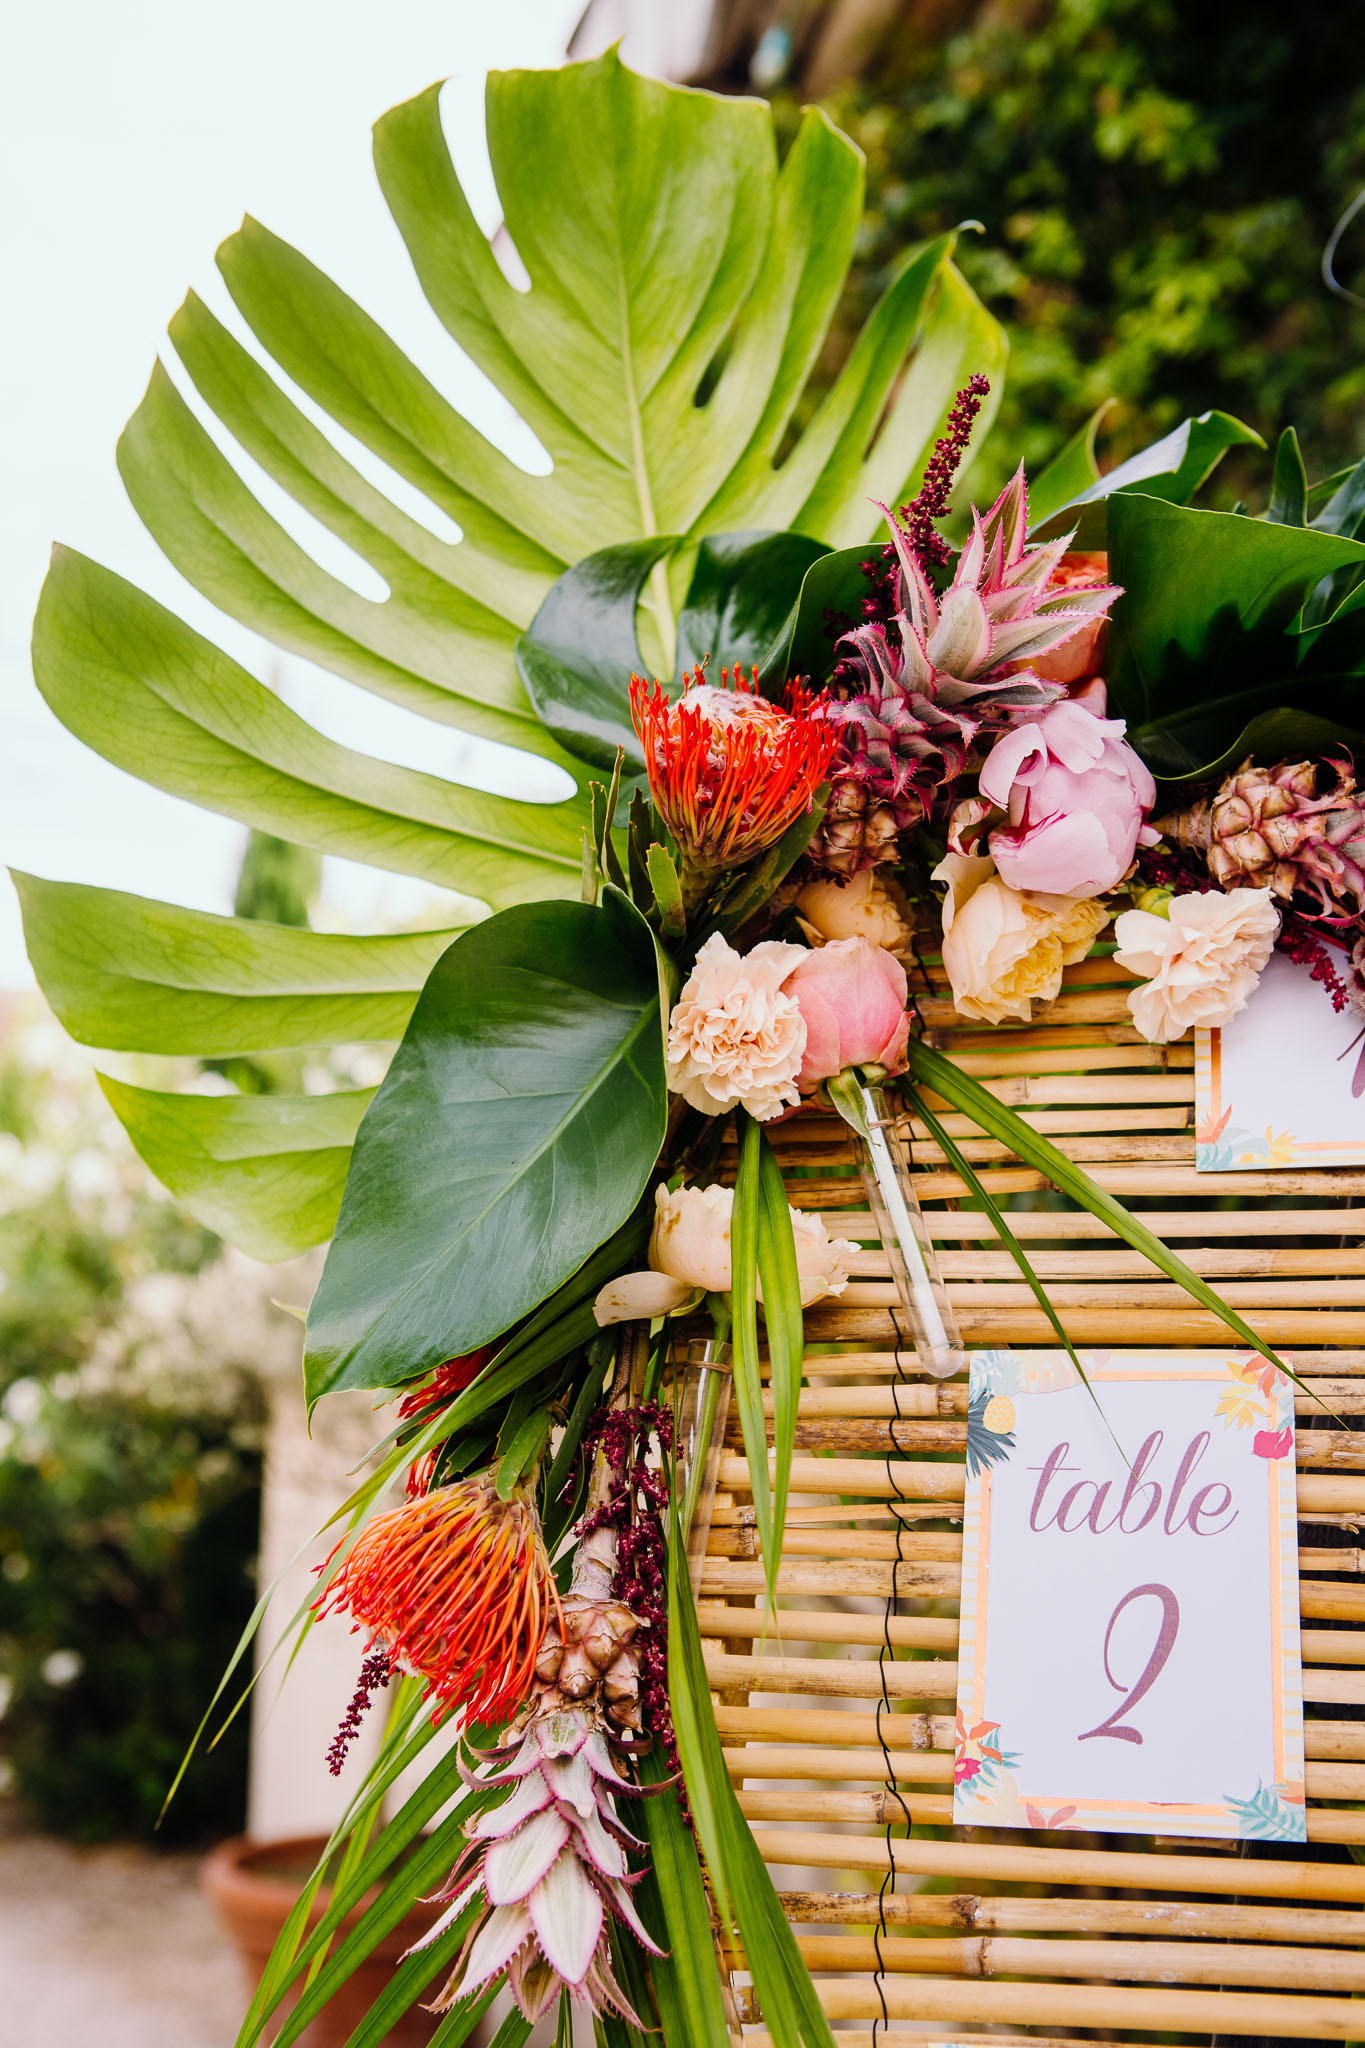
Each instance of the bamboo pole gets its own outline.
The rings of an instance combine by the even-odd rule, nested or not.
[[[900,1497],[907,1500],[960,1501],[965,1497],[965,1466],[912,1462],[907,1461],[802,1457],[793,1457],[790,1484],[792,1493],[843,1494],[881,1499]],[[1299,1473],[1296,1483],[1300,1516],[1325,1511],[1365,1515],[1365,1478],[1334,1474],[1324,1475]],[[752,1492],[747,1458],[734,1453],[722,1454],[718,1484],[729,1491]]]
[[[952,1754],[936,1752],[905,1752],[892,1747],[884,1754],[881,1748],[825,1748],[798,1743],[765,1745],[752,1743],[723,1751],[731,1775],[747,1781],[808,1780],[812,1782],[894,1784],[952,1784],[954,1761]],[[1311,1800],[1365,1800],[1365,1763],[1349,1764],[1306,1764],[1306,1790]],[[895,1716],[883,1723],[888,1743],[895,1743]],[[945,1806],[951,1818],[951,1799]]]
[[[1157,1900],[1028,1898],[971,1894],[784,1891],[779,1894],[787,1917],[793,1922],[830,1925],[875,1923],[882,1912],[888,1927],[936,1927],[988,1933],[1098,1933],[1308,1944],[1365,1945],[1365,1917],[1359,1911],[1290,1906],[1278,1901],[1269,1906]],[[1294,1952],[1301,1970],[1316,1959],[1301,1947]]]
[[[745,1741],[821,1745],[847,1743],[868,1746],[878,1742],[878,1715],[850,1710],[728,1705],[717,1709],[717,1723],[722,1736]],[[952,1715],[892,1712],[881,1715],[881,1731],[897,1753],[952,1752],[955,1744],[955,1722]],[[1365,1722],[1309,1719],[1305,1723],[1305,1749],[1309,1760],[1339,1761],[1365,1758]],[[1317,1797],[1339,1796],[1323,1792]]]
[[[782,1655],[743,1655],[707,1649],[706,1668],[714,1689],[735,1692],[786,1692],[830,1697],[871,1698],[884,1691],[890,1699],[956,1698],[957,1662],[928,1659],[880,1665],[870,1658],[805,1658]],[[1303,1696],[1306,1702],[1342,1705],[1365,1704],[1365,1670],[1322,1669],[1309,1666],[1303,1674]]]
[[[1059,1835],[1050,1835],[1047,1846],[979,1841],[899,1840],[798,1828],[762,1827],[754,1832],[765,1861],[783,1867],[804,1867],[883,1872],[887,1867],[922,1878],[988,1880],[1008,1884],[1107,1888],[1155,1893],[1195,1894],[1365,1904],[1365,1867],[1351,1863],[1252,1860],[1233,1856],[1096,1849],[1083,1838],[1074,1846],[1057,1846]]]
[[[741,1790],[738,1795],[741,1810],[750,1821],[816,1822],[871,1825],[883,1828],[904,1822],[902,1800],[916,1823],[951,1826],[952,1799],[935,1795],[902,1794],[890,1788],[864,1792],[846,1788],[828,1792],[806,1786],[796,1791]],[[1307,1812],[1308,1841],[1354,1845],[1365,1844],[1365,1812],[1316,1807]]]
[[[1265,1945],[1035,1939],[980,1934],[976,1937],[892,1939],[881,1945],[881,1968],[896,1975],[943,1972],[979,1980],[1009,1976],[1087,1978],[1139,1983],[1303,1989],[1306,1959],[1301,1949]],[[799,1949],[813,1972],[855,1971],[873,1973],[879,1968],[877,1948],[868,1936],[798,1936]],[[1314,1989],[1345,1996],[1365,1992],[1365,1958],[1324,1949],[1313,1956]]]
[[[967,1434],[966,1422],[914,1420],[857,1420],[845,1418],[831,1421],[796,1421],[795,1438],[797,1449],[884,1455],[890,1445],[903,1452],[964,1452]],[[1348,1430],[1306,1429],[1297,1433],[1294,1449],[1295,1465],[1339,1472],[1365,1470],[1365,1436]],[[737,1419],[728,1429],[726,1441],[736,1448],[743,1442],[741,1429]]]
[[[1297,1996],[1241,1991],[973,1982],[918,1977],[911,1983],[887,1979],[881,1985],[848,1977],[820,1982],[820,2002],[830,2019],[881,2019],[884,2010],[889,2018],[1073,2026],[1230,2035],[1267,2035],[1323,2041],[1354,2041],[1360,2029],[1360,2007],[1349,1998]],[[743,2019],[759,2016],[752,1992],[747,1990],[738,1998]]]

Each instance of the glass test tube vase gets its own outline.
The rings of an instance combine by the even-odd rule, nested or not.
[[[854,1098],[843,1112],[852,1126],[861,1176],[873,1218],[886,1251],[908,1326],[905,1335],[915,1348],[921,1368],[940,1379],[965,1369],[968,1362],[957,1321],[912,1180],[909,1157],[883,1090],[858,1079],[847,1093]],[[857,1107],[857,1122],[848,1112]]]

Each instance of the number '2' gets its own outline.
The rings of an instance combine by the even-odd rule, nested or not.
[[[1096,1737],[1107,1737],[1142,1745],[1144,1738],[1139,1729],[1120,1722],[1120,1716],[1135,1706],[1146,1695],[1162,1672],[1174,1646],[1180,1622],[1179,1602],[1170,1588],[1155,1582],[1133,1588],[1119,1601],[1112,1614],[1106,1631],[1103,1654],[1105,1675],[1113,1688],[1127,1695],[1104,1721],[1076,1739],[1087,1740]],[[1152,1595],[1161,1602],[1162,1618],[1159,1633],[1144,1670],[1130,1691],[1114,1676],[1110,1664],[1110,1646],[1115,1626],[1121,1614],[1133,1601]]]

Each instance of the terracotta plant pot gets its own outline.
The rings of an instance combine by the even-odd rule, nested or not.
[[[205,1859],[201,1882],[237,1947],[248,1982],[248,1993],[254,1991],[276,1938],[324,1844],[323,1837],[257,1842],[240,1836],[224,1842]],[[418,1903],[357,1968],[300,2037],[299,2048],[341,2048],[388,1982],[401,1955],[431,1924],[440,1908]],[[440,2020],[417,2006],[410,2007],[385,2036],[392,2048],[417,2048],[430,2040]],[[330,1894],[324,1885],[310,1913],[310,1927],[321,1918]],[[293,2002],[292,1993],[276,2016],[276,2027]],[[342,1924],[349,1929],[359,1916],[359,1908]]]

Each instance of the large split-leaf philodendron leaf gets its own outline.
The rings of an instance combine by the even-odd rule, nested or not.
[[[458,938],[436,966],[358,1134],[341,1214],[309,1320],[306,1373],[310,1399],[335,1387],[390,1386],[500,1335],[560,1286],[635,1208],[664,1138],[667,1102],[658,971],[650,929],[624,896],[610,890],[600,906],[547,902],[504,912]]]
[[[309,847],[419,877],[473,899],[464,915],[577,893],[589,769],[542,721],[513,659],[516,643],[568,567],[604,549],[678,542],[649,570],[640,621],[643,655],[661,676],[671,669],[676,623],[703,537],[796,529],[824,547],[857,544],[914,481],[958,385],[976,369],[1000,381],[1004,338],[952,266],[950,239],[909,253],[803,433],[790,423],[821,349],[851,259],[863,195],[860,154],[819,112],[809,111],[780,166],[768,108],[636,77],[612,55],[557,71],[494,74],[488,85],[489,146],[500,202],[530,289],[509,283],[465,199],[443,137],[435,87],[382,119],[374,142],[380,181],[425,293],[451,337],[499,389],[544,449],[548,473],[531,474],[494,447],[340,287],[266,228],[249,219],[219,250],[219,271],[254,344],[248,347],[193,293],[171,320],[171,339],[196,406],[159,364],[119,446],[119,469],[138,513],[174,565],[220,610],[284,650],[433,721],[541,755],[567,771],[573,792],[554,804],[503,798],[369,758],[328,741],[236,662],[104,567],[60,552],[43,593],[34,642],[38,686],[71,730],[127,771],[179,796]],[[186,1053],[395,1040],[426,952],[275,930],[227,941],[168,905],[114,906],[113,930],[87,951],[62,934],[63,919],[90,919],[91,901],[35,884],[26,893],[26,927],[40,977],[73,1029],[92,1043]],[[325,1228],[315,1162],[300,1157],[294,1112],[266,1097],[251,1112],[256,1177],[205,1144],[202,1107],[164,1095],[129,1124],[171,1189],[244,1242],[277,1241],[292,1179],[300,1230]],[[360,563],[353,582],[319,564],[303,537],[321,527]],[[252,491],[256,473],[268,478],[280,516]],[[261,1229],[251,1226],[252,1185],[261,1187]]]

